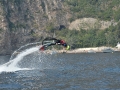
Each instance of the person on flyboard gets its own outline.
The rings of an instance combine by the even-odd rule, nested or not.
[[[56,45],[61,45],[67,49],[65,50],[69,50],[70,48],[69,44],[68,46],[67,43],[65,41],[60,39],[61,40],[54,38],[47,38],[45,39],[44,39],[42,43],[42,47],[40,49],[41,51],[45,50],[45,48],[49,47],[47,46]]]

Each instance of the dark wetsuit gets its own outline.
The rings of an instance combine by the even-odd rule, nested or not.
[[[57,45],[55,44],[60,45],[61,45],[65,47],[67,47],[67,45],[65,41],[63,40],[61,40],[53,38],[47,38],[43,40],[42,45],[43,45],[40,49],[40,50],[44,50],[46,46],[47,47],[53,45]]]

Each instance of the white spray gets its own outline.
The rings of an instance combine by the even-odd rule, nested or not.
[[[17,67],[18,62],[20,62],[23,58],[25,56],[30,54],[39,50],[39,46],[35,46],[37,47],[33,47],[25,50],[19,53],[15,58],[4,64],[0,66],[0,73],[3,72],[13,72],[19,70],[23,70],[26,68],[21,68]]]

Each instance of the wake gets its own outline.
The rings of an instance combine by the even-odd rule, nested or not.
[[[37,43],[34,43],[30,44],[23,46],[16,51],[11,55],[10,61],[0,66],[0,73],[3,72],[14,72],[20,70],[29,70],[29,68],[20,68],[19,69],[18,64],[25,56],[30,54],[39,50],[39,46],[35,46],[31,48],[23,50],[24,51],[19,52],[19,54],[18,54],[15,56],[14,56],[16,52],[20,51],[20,50],[24,48],[22,47],[26,47],[26,46],[35,44]],[[14,57],[14,58],[13,59],[13,57]]]

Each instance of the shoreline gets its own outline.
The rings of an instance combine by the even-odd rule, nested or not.
[[[107,47],[91,47],[89,48],[80,48],[70,51],[67,52],[70,53],[90,53],[103,52],[103,50],[107,49],[111,48],[110,49],[114,51],[119,51],[115,48]]]
[[[55,52],[60,53],[92,53],[103,52],[103,50],[108,49],[110,49],[112,53],[113,52],[120,51],[120,49],[113,47],[109,47],[103,46],[101,47],[97,47],[83,48],[79,48],[72,50],[55,50]],[[50,51],[51,51],[51,50],[50,49]]]
[[[59,50],[55,49],[51,50],[46,50],[42,52],[49,54],[60,53],[100,53],[98,52],[105,53],[102,51],[106,49],[110,49],[112,50],[108,52],[104,52],[107,53],[120,52],[120,49],[119,49],[115,47],[109,47],[104,46],[100,47],[95,47],[83,48],[79,48],[71,50]],[[11,54],[0,54],[0,56],[8,55],[8,56]]]

